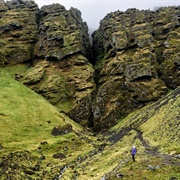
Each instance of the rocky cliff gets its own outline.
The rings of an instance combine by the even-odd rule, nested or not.
[[[111,124],[115,123],[117,119],[126,115],[134,110],[159,99],[167,93],[168,88],[173,89],[180,85],[180,45],[180,7],[167,7],[165,8],[161,8],[155,11],[130,9],[124,12],[118,11],[108,14],[100,23],[99,29],[93,33],[93,38],[94,54],[96,59],[94,68],[96,73],[95,79],[98,87],[93,108],[94,120],[96,128],[107,127]]]
[[[180,48],[180,7],[173,7],[161,8],[155,11],[142,11],[135,9],[129,9],[124,12],[117,11],[109,14],[100,22],[99,29],[93,33],[93,49],[90,44],[87,24],[82,20],[80,11],[74,8],[67,10],[60,4],[55,4],[43,6],[40,10],[34,0],[14,0],[5,2],[1,0],[0,15],[0,63],[1,67],[9,68],[14,74],[16,79],[43,96],[51,103],[64,112],[75,121],[85,126],[93,127],[95,131],[107,128],[117,123],[118,120],[124,117],[133,111],[159,99],[165,95],[169,89],[174,89],[180,85],[180,56],[179,52]]]
[[[2,65],[13,64],[21,63],[32,59],[33,57],[34,47],[36,43],[38,36],[38,18],[39,9],[37,5],[32,1],[7,1],[6,5],[2,0],[1,0],[0,23],[0,64]]]
[[[13,0],[6,3],[1,2],[2,6],[0,25],[0,35],[1,39],[0,56],[1,56],[0,61],[1,66],[14,66],[16,79],[43,96],[51,103],[67,113],[76,121],[81,123],[88,124],[88,120],[91,115],[91,98],[96,86],[93,79],[94,77],[94,71],[92,65],[88,60],[92,59],[92,54],[89,39],[87,24],[82,20],[80,11],[74,8],[67,11],[61,4],[54,4],[47,6],[43,6],[40,10],[34,1]],[[21,68],[16,68],[18,64],[24,66]]]

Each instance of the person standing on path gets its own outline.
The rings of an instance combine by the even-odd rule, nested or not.
[[[137,150],[135,146],[133,146],[131,151],[132,157],[133,162],[135,162],[135,157]]]

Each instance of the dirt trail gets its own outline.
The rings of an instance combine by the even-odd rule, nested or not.
[[[149,155],[157,157],[161,157],[162,158],[164,163],[167,164],[175,165],[180,167],[180,160],[179,160],[173,155],[166,154],[162,154],[159,152],[157,147],[152,147],[143,139],[142,132],[136,129],[137,134],[136,138],[138,138],[141,142],[145,148],[146,153]]]
[[[114,144],[124,137],[125,135],[129,135],[127,134],[132,130],[136,131],[137,133],[136,137],[135,138],[139,139],[144,147],[145,149],[145,151],[148,155],[156,157],[159,157],[163,159],[163,163],[166,164],[168,164],[178,166],[180,167],[180,160],[176,157],[174,156],[176,155],[162,154],[159,152],[157,147],[154,147],[150,146],[148,142],[143,139],[143,134],[140,130],[129,127],[128,128],[124,128],[119,131],[120,132],[113,134],[109,139],[108,137],[108,141],[109,141],[113,144]]]
[[[158,148],[156,147],[151,147],[148,143],[148,142],[143,139],[142,132],[141,131],[136,129],[135,132],[136,130],[137,134],[136,138],[138,138],[141,142],[142,144],[145,148],[146,153],[152,156],[156,156],[156,157],[160,156],[160,152],[158,152]]]

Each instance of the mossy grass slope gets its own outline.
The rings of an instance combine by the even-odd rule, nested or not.
[[[180,147],[179,140],[180,134],[178,130],[179,128],[180,92],[180,88],[177,89],[171,92],[160,100],[132,113],[125,118],[120,120],[118,124],[112,128],[110,132],[105,135],[107,142],[106,146],[102,152],[82,163],[81,168],[77,169],[79,173],[78,179],[87,179],[98,180],[104,177],[105,179],[112,180],[119,179],[122,175],[124,179],[132,179],[136,180],[147,179],[159,179],[157,180],[169,179],[173,177],[178,179],[180,178],[179,171],[180,164],[179,160],[176,156],[180,153]],[[138,150],[136,157],[136,163],[132,162],[130,150],[134,144]],[[71,174],[68,170],[67,174]]]
[[[179,128],[180,123],[179,122],[180,100],[180,90],[179,86],[176,90],[172,91],[161,99],[135,112],[134,112],[121,121],[115,126],[112,129],[112,131],[115,131],[114,139],[116,141],[121,138],[117,136],[120,134],[120,131],[123,132],[127,131],[124,135],[128,134],[129,131],[134,130],[141,133],[142,134],[142,138],[152,146],[159,146],[159,151],[166,153],[180,153],[180,148],[179,139],[180,135]],[[115,139],[116,136],[117,139]]]
[[[40,177],[44,179],[60,177],[59,170],[64,168],[61,178],[65,180],[78,178],[78,180],[90,179],[93,180],[98,180],[104,177],[107,179],[116,180],[121,176],[125,179],[132,179],[136,180],[147,179],[157,179],[161,180],[173,178],[180,178],[179,173],[179,164],[177,156],[180,152],[179,139],[179,130],[180,87],[176,89],[160,100],[148,106],[134,112],[125,118],[120,120],[118,124],[109,131],[107,131],[108,135],[102,134],[95,137],[91,132],[87,132],[79,125],[75,123],[64,114],[59,112],[58,109],[51,105],[43,98],[20,83],[16,81],[9,75],[5,69],[1,69],[0,76],[0,87],[1,91],[0,98],[0,115],[1,129],[0,144],[4,147],[0,149],[1,157],[11,152],[15,152],[27,150],[34,156],[39,157],[45,156],[45,159],[39,163],[39,160],[32,160],[31,166],[26,164],[30,163],[25,159],[18,163],[20,168],[14,171],[10,164],[15,164],[15,162],[10,163],[8,172],[12,177],[27,178],[29,171],[24,172],[23,168],[25,164],[28,168],[35,165],[38,162],[41,168],[38,172],[32,172],[31,178]],[[51,132],[54,126],[60,126],[69,123],[73,126],[73,132],[59,136],[52,136]],[[134,144],[138,149],[136,157],[136,161],[134,164],[131,159],[130,150]],[[53,158],[54,155],[62,155],[67,158],[61,159]],[[3,178],[8,176],[2,174]],[[16,175],[12,174],[16,171]]]
[[[0,139],[1,144],[4,148],[3,147],[4,151],[8,153],[8,152],[16,150],[31,150],[38,146],[42,141],[47,141],[51,143],[56,142],[61,140],[51,135],[51,132],[54,126],[61,126],[67,123],[72,124],[74,132],[82,132],[82,127],[75,123],[67,117],[64,113],[59,113],[58,109],[50,104],[42,97],[13,79],[7,72],[1,69],[0,76],[0,92],[1,90],[0,97],[1,101],[0,102],[0,120],[1,124],[0,129],[1,134]],[[75,136],[73,132],[71,136]]]

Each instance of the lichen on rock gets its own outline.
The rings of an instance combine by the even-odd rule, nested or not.
[[[4,10],[0,19],[0,39],[1,37],[0,46],[0,54],[1,58],[0,61],[0,65],[9,64],[16,64],[30,60],[33,58],[33,52],[34,46],[37,40],[38,27],[37,20],[38,15],[39,11],[38,5],[33,2],[35,1],[21,1],[15,0],[17,1],[7,1],[4,7],[8,8]]]
[[[180,85],[179,74],[179,32],[180,20],[179,22],[180,7],[165,7],[155,11],[145,10],[141,11],[136,9],[129,9],[124,12],[118,11],[110,13],[102,19],[98,30],[93,33],[93,42],[96,62],[94,67],[96,71],[96,80],[98,89],[93,106],[94,122],[96,125],[95,129],[101,129],[105,127],[110,127],[111,125],[116,123],[116,120],[133,111],[144,106],[148,103],[158,100],[168,92],[168,88],[174,89]],[[121,96],[121,103],[116,97]],[[109,105],[112,101],[114,99],[113,104]],[[113,86],[113,94],[111,91]]]
[[[15,64],[23,64],[26,68],[19,70],[14,70],[15,74],[15,78],[25,85],[41,95],[75,121],[84,126],[93,127],[95,131],[99,131],[104,128],[108,128],[117,123],[119,119],[123,118],[133,111],[159,99],[165,95],[169,89],[174,89],[180,85],[180,42],[179,38],[180,24],[180,7],[163,7],[155,11],[145,10],[140,10],[133,8],[126,10],[125,12],[119,11],[108,13],[100,22],[100,26],[92,35],[92,46],[90,42],[87,23],[81,18],[81,12],[75,8],[65,9],[65,7],[59,4],[55,4],[44,6],[40,9],[33,0],[14,0],[5,2],[1,0],[0,23],[0,66],[13,66],[16,68]]]

